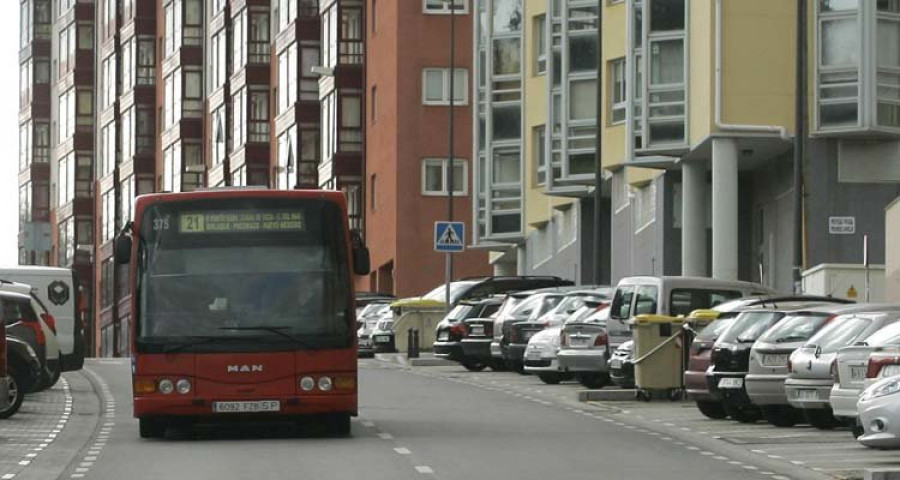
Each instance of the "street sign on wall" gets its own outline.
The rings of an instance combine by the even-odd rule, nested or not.
[[[829,233],[833,235],[851,235],[856,233],[855,217],[849,216],[833,216],[829,218]]]

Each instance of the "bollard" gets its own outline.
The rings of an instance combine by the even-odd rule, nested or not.
[[[406,331],[406,358],[419,358],[419,331],[413,328]]]

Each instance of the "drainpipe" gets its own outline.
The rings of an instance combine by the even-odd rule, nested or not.
[[[722,57],[723,21],[722,17],[723,5],[723,0],[716,0],[715,41],[715,76],[714,85],[715,91],[714,120],[716,129],[720,131],[774,133],[784,140],[790,140],[786,127],[780,126],[748,125],[725,124],[722,120]]]

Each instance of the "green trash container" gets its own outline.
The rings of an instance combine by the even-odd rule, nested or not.
[[[681,398],[683,391],[684,351],[683,342],[684,336],[682,327],[686,318],[657,315],[639,315],[630,321],[633,331],[636,396],[640,399],[647,400],[664,397],[674,400]]]

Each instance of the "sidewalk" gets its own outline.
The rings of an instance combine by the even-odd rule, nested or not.
[[[72,397],[67,379],[62,378],[52,387],[41,392],[26,395],[20,410],[11,417],[0,421],[0,479],[12,479],[25,468],[45,449],[54,441],[65,427],[72,412]]]
[[[419,358],[408,359],[406,353],[381,353],[375,354],[375,359],[384,362],[399,365],[405,367],[451,366],[460,365],[456,362],[435,357],[433,353],[429,352],[421,352]]]

